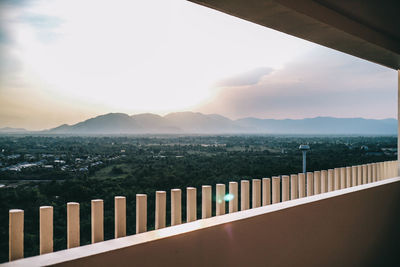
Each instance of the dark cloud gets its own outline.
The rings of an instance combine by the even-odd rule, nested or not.
[[[283,69],[275,71],[255,84],[241,87],[232,86],[223,88],[213,102],[202,107],[200,111],[223,114],[234,118],[251,116],[267,118],[294,118],[324,116],[351,117],[396,117],[396,102],[397,76],[395,71],[357,58],[324,48],[319,48],[308,55],[286,65]]]
[[[258,83],[261,79],[264,76],[270,74],[273,70],[272,68],[266,67],[261,67],[250,71],[222,80],[215,85],[218,87],[226,87],[245,86],[254,85]]]

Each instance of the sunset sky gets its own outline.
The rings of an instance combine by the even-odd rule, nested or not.
[[[112,1],[92,0],[1,0],[0,5],[0,127],[22,127],[34,130],[55,127],[64,123],[72,124],[94,116],[111,112],[122,112],[130,114],[149,112],[162,115],[178,111],[197,111],[208,114],[217,113],[233,119],[246,117],[273,118],[298,118],[322,116],[378,118],[395,118],[397,110],[397,73],[392,70],[216,11],[182,0],[116,0]]]

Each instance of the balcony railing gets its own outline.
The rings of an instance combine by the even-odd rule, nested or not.
[[[271,178],[252,179],[250,191],[250,180],[240,180],[240,193],[238,182],[230,182],[228,192],[225,184],[216,184],[215,207],[215,213],[217,217],[225,214],[226,209],[225,204],[229,204],[229,214],[269,205],[312,196],[343,189],[350,188],[380,181],[397,176],[397,161],[382,162],[310,172],[289,175],[275,176]],[[24,210],[13,209],[9,211],[9,260],[13,261],[24,257]],[[53,253],[53,206],[41,206],[40,211],[40,254]],[[67,204],[67,251],[72,248],[80,246],[80,226],[79,203],[71,202]],[[103,200],[97,199],[91,201],[91,238],[93,244],[104,241]],[[126,236],[126,198],[122,196],[115,196],[115,239]],[[136,234],[147,232],[147,194],[136,194]],[[155,218],[155,229],[161,229],[166,227],[167,191],[156,191]],[[171,226],[182,225],[182,189],[171,189]],[[189,186],[186,190],[186,222],[202,221],[197,218],[197,189]],[[201,192],[201,200],[202,219],[212,218],[212,210],[213,204],[212,189],[211,185],[203,185]],[[162,233],[166,238],[170,235],[168,226]],[[22,265],[29,265],[29,258],[24,261]],[[111,250],[114,248],[107,245],[107,249]],[[147,242],[141,238],[141,242]],[[176,233],[176,229],[171,231]]]

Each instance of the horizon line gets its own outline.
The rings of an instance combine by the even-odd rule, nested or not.
[[[229,118],[228,116],[222,115],[215,113],[205,113],[193,111],[179,111],[175,112],[170,112],[163,115],[155,113],[147,112],[131,114],[126,113],[122,112],[110,112],[93,116],[71,124],[65,123],[58,124],[57,126],[35,130],[30,130],[24,127],[4,126],[0,126],[0,130],[8,128],[15,129],[24,130],[30,132],[36,132],[50,130],[54,128],[59,127],[63,125],[71,126],[82,122],[102,116],[113,114],[124,114],[130,117],[140,115],[144,115],[146,114],[159,116],[163,118],[171,114],[182,113],[186,113],[201,114],[207,116],[214,115],[221,116],[232,121],[236,121],[244,119],[249,119],[272,120],[277,120],[281,121],[286,120],[301,120],[321,118],[345,119],[353,119],[376,120],[386,120],[390,119],[397,120],[397,118],[390,117],[386,118],[379,118],[381,119],[376,118],[354,117],[345,117],[323,116],[308,117],[298,118],[263,118],[251,116],[243,117],[236,119]]]

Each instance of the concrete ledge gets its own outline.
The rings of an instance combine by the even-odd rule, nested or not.
[[[27,258],[4,264],[4,266],[108,266],[112,265],[121,266],[244,266],[322,266],[354,266],[385,265],[385,263],[400,263],[397,249],[400,242],[400,177],[399,177],[313,196],[197,221],[153,231],[34,257]]]

